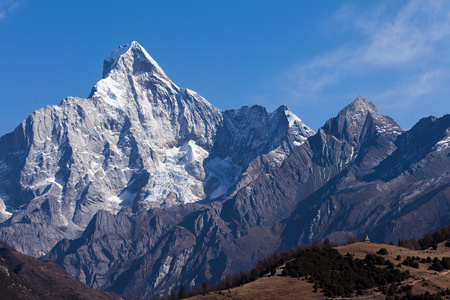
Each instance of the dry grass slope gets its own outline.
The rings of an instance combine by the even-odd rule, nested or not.
[[[303,278],[298,279],[279,276],[282,272],[283,266],[277,270],[277,276],[265,276],[255,281],[242,286],[223,291],[216,292],[212,292],[206,295],[200,295],[188,299],[196,300],[207,299],[211,300],[215,299],[219,300],[224,299],[247,299],[251,300],[278,299],[328,299],[321,292],[313,293],[313,284],[308,282]],[[372,243],[357,243],[343,246],[335,248],[343,255],[349,253],[354,255],[354,258],[364,259],[368,253],[375,253],[382,248],[387,249],[388,254],[382,256],[387,260],[393,262],[396,266],[409,256],[424,258],[430,257],[432,259],[437,256],[440,260],[444,257],[450,257],[450,248],[445,247],[443,243],[439,244],[436,250],[429,249],[425,250],[411,250],[404,248],[391,245]],[[435,294],[450,287],[450,271],[446,270],[439,272],[428,270],[430,263],[419,263],[419,268],[415,268],[402,265],[398,268],[402,271],[408,270],[412,276],[401,284],[401,286],[411,285],[413,295],[428,292]],[[352,299],[386,299],[386,296],[378,289],[369,290],[365,295],[350,298]],[[399,254],[402,260],[395,260]]]

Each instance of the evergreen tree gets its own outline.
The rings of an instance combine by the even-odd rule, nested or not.
[[[179,298],[181,299],[185,298],[186,294],[184,285],[181,285],[180,289],[178,293]]]
[[[202,294],[204,295],[208,294],[209,290],[209,287],[207,283],[205,282],[203,282],[202,285]]]

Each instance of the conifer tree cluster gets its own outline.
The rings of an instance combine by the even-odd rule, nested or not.
[[[307,249],[301,253],[294,261],[287,263],[283,275],[295,277],[307,277],[310,282],[316,283],[318,287],[322,288],[326,297],[352,297],[355,293],[362,294],[364,290],[379,286],[383,286],[392,283],[401,282],[409,277],[409,271],[402,272],[398,269],[380,268],[375,265],[385,264],[385,259],[374,254],[368,254],[364,260],[358,259],[354,259],[350,254],[343,256],[335,249],[323,249],[318,248],[314,249]]]

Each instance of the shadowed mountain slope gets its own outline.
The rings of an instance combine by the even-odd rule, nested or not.
[[[53,261],[40,261],[32,257],[17,252],[0,240],[0,271],[1,299],[121,299],[119,295],[109,294],[91,289],[70,275]]]

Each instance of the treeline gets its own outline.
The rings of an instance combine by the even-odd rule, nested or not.
[[[413,250],[424,250],[431,247],[436,250],[437,244],[442,242],[447,241],[446,246],[450,248],[450,224],[437,230],[432,233],[427,233],[422,239],[418,239],[414,237],[410,239],[398,240],[398,246],[403,247]]]
[[[328,297],[352,297],[355,293],[361,295],[364,290],[376,287],[382,287],[388,284],[401,282],[409,277],[409,271],[402,272],[398,269],[384,268],[380,268],[375,265],[384,265],[386,261],[383,257],[372,254],[368,254],[364,260],[358,259],[354,259],[350,254],[343,256],[335,249],[323,248],[325,249],[316,248],[303,251],[295,260],[287,263],[282,275],[296,277],[306,277],[309,282],[314,283],[314,291],[317,292],[318,288],[323,289],[324,295]]]

